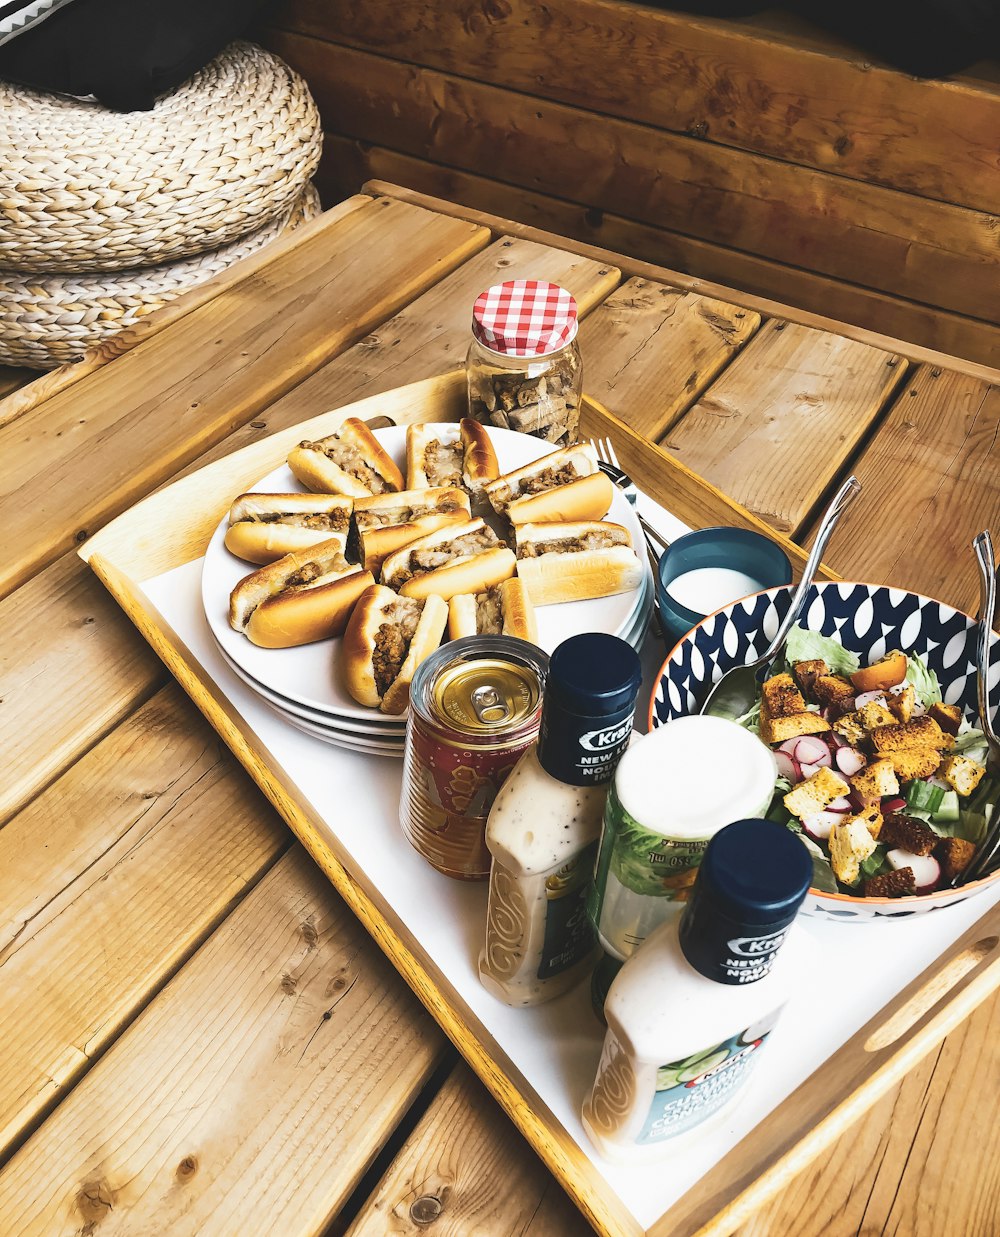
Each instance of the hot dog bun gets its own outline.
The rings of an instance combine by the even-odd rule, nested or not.
[[[225,545],[236,556],[258,564],[270,563],[285,555],[317,545],[328,540],[340,540],[342,554],[345,550],[353,503],[352,499],[343,495],[246,493],[237,497],[230,510]]]
[[[619,525],[604,521],[527,524],[516,527],[518,577],[522,580],[534,605],[538,606],[608,596],[636,588],[642,582],[643,568],[632,547],[627,530]]]
[[[386,557],[395,551],[419,538],[447,525],[467,522],[471,516],[469,500],[463,489],[443,487],[410,490],[355,500],[355,512],[362,565],[377,576]]]
[[[402,473],[365,423],[357,418],[348,418],[336,433],[317,441],[304,441],[288,455],[288,466],[298,481],[313,492],[344,494],[357,497],[403,489]]]
[[[476,506],[480,506],[484,500],[485,485],[500,476],[498,459],[486,428],[473,418],[463,418],[460,423],[460,436],[463,448],[462,483],[470,493]]]
[[[462,485],[463,456],[464,452],[459,426],[453,422],[409,424],[406,434],[406,483],[408,489],[435,487],[453,487]]]
[[[614,493],[614,485],[598,468],[595,448],[590,443],[578,443],[549,454],[521,468],[502,475],[485,487],[486,496],[498,514],[504,515],[515,524],[534,522],[600,520],[608,513]]]
[[[408,704],[410,683],[417,666],[439,646],[447,621],[447,605],[435,595],[422,599],[403,598],[384,586],[373,584],[361,595],[345,631],[340,654],[341,674],[347,691],[358,703],[396,715],[404,712]]]
[[[230,596],[230,624],[257,645],[272,648],[291,647],[340,635],[344,630],[354,604],[364,589],[374,583],[373,578],[359,566],[348,564],[342,555],[339,541],[331,540],[309,549],[289,554],[249,575],[238,583]]]
[[[478,634],[501,634],[537,643],[538,635],[534,609],[523,582],[515,576],[478,594],[465,594],[452,597],[449,602],[449,639],[455,639]]]
[[[458,594],[479,592],[514,575],[516,563],[514,554],[480,518],[463,524],[449,526],[422,537],[388,556],[382,565],[382,582],[404,596],[420,598],[435,594],[447,600]]]

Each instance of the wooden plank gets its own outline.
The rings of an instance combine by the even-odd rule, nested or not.
[[[314,233],[324,231],[337,221],[369,202],[371,198],[358,194],[331,206],[322,216],[298,226],[219,274],[137,320],[125,330],[88,350],[80,360],[43,374],[33,374],[35,381],[32,387],[0,399],[0,427],[102,367],[108,362],[192,311],[206,304],[226,288],[231,288],[261,270],[279,256],[312,239]],[[5,393],[0,382],[0,397]]]
[[[310,80],[322,113],[335,131],[540,192],[549,193],[790,264],[991,320],[997,314],[997,216],[943,203],[675,135],[475,81],[427,70],[299,36],[283,35],[275,41],[279,52]]]
[[[331,408],[462,366],[469,345],[472,304],[483,289],[503,280],[527,277],[553,281],[573,292],[583,317],[616,288],[621,276],[617,267],[529,241],[501,237],[349,350],[322,367],[282,399],[275,401],[261,416],[199,462],[219,457],[228,451]]]
[[[286,848],[289,835],[233,761],[176,687],[169,689],[80,760],[0,832],[0,874],[4,920],[0,966],[0,1025],[5,1048],[0,1060],[0,1157],[11,1148],[87,1069]]]
[[[526,0],[471,6],[459,0],[411,0],[403,6],[388,0],[332,5],[322,0],[286,0],[270,19],[284,29],[479,80],[504,83],[513,90],[682,133],[697,134],[701,140],[993,212],[997,201],[996,131],[1000,128],[1000,90],[988,80],[919,80],[877,63],[802,22],[797,29],[762,29],[760,20],[736,23],[667,12],[619,0],[549,0],[543,7]]]
[[[973,613],[978,608],[978,578],[971,549],[972,537],[983,528],[1000,529],[1000,387],[948,372],[921,368],[912,378],[854,467],[865,488],[831,548],[831,561],[846,577],[887,583],[921,592]]]
[[[731,284],[698,278],[578,240],[569,239],[548,230],[384,181],[371,181],[365,186],[370,192],[417,204],[456,217],[469,219],[516,237],[528,239],[616,265],[627,276],[638,276],[680,287],[755,310],[765,316],[775,316],[823,331],[828,331],[906,356],[910,360],[948,369],[988,382],[1000,383],[1000,368],[946,353],[814,312],[799,309],[779,301],[739,290]]]
[[[465,1064],[456,1067],[370,1197],[346,1232],[346,1237],[386,1237],[438,1229],[456,1234],[475,1234],[479,1237],[579,1237],[584,1221],[570,1199],[534,1154]]]
[[[768,323],[709,391],[664,438],[664,446],[694,470],[779,530],[792,534],[807,519],[834,476],[882,412],[905,371],[906,361],[863,344],[774,320]]]
[[[115,366],[97,372],[0,429],[0,525],[4,526],[6,555],[0,569],[0,594],[9,591],[97,526],[242,423],[481,248],[490,235],[479,227],[385,199],[363,206],[190,313],[117,359]]]
[[[614,292],[584,323],[579,333],[587,392],[636,431],[649,438],[658,438],[694,403],[760,325],[759,314],[635,277]]]
[[[9,1232],[95,1231],[170,1232],[172,1236],[247,1233],[315,1233],[334,1214],[434,1066],[443,1038],[300,848],[286,855],[0,1174],[0,1213]]]
[[[0,602],[0,727],[4,733],[5,774],[0,783],[0,824],[18,809],[155,690],[166,679],[164,668],[105,590],[75,554],[70,553]]]
[[[908,300],[671,231],[553,197],[328,133],[318,179],[329,200],[335,200],[371,178],[397,183],[455,204],[450,209],[518,219],[519,224],[561,235],[563,245],[577,249],[596,246],[670,269],[672,283],[691,276],[726,286],[728,298],[736,297],[749,307],[752,298],[768,297],[784,305],[786,316],[791,306],[902,340],[911,345],[994,366],[1000,361],[1000,337],[995,324]],[[619,255],[617,264],[630,274],[631,260]]]

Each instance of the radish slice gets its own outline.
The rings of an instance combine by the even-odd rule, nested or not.
[[[885,705],[885,691],[880,689],[872,691],[860,693],[855,698],[855,709],[861,709],[870,702],[879,701]]]
[[[793,754],[800,764],[823,765],[829,766],[831,759],[830,750],[825,741],[814,736],[802,736],[797,740],[795,749]]]
[[[800,766],[797,761],[782,748],[778,748],[775,752],[778,774],[794,784],[801,780]]]
[[[833,826],[841,823],[841,817],[839,813],[827,810],[804,817],[802,821],[804,831],[815,840],[828,840]]]
[[[906,805],[905,799],[901,797],[887,798],[882,800],[880,808],[883,815],[902,811]]]
[[[918,856],[901,849],[889,850],[886,856],[887,861],[895,871],[908,866],[912,869],[917,893],[926,893],[935,890],[941,878],[940,864],[933,856]]]
[[[851,790],[846,797],[851,806],[856,811],[862,811],[866,805],[864,799],[857,791]]]
[[[820,764],[800,764],[801,777],[806,780],[816,774],[819,770],[828,766]]]
[[[867,763],[865,757],[854,749],[849,747],[838,748],[835,759],[838,770],[849,777],[859,772]]]
[[[840,815],[852,811],[852,806],[848,797],[839,797],[828,803],[825,811]]]
[[[835,731],[832,731],[832,740],[835,747],[838,748],[849,746],[848,741],[842,735]]]
[[[775,750],[778,752],[783,752],[790,756],[794,757],[796,748],[799,742],[799,738],[792,738],[781,743]]]

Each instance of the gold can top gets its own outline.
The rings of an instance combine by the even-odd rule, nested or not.
[[[475,661],[461,661],[444,666],[433,685],[432,693],[435,709],[441,721],[466,734],[487,737],[515,730],[534,716],[540,704],[541,692],[538,676],[532,668],[496,658],[486,658]]]

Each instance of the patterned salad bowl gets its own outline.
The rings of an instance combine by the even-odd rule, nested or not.
[[[895,648],[921,655],[937,675],[945,703],[960,705],[970,722],[977,716],[976,623],[972,618],[937,600],[901,589],[850,582],[827,582],[812,585],[800,623],[810,630],[836,638],[867,665]],[[790,585],[751,595],[707,617],[673,647],[654,681],[648,722],[651,728],[696,711],[712,686],[728,670],[762,654],[789,606],[793,589]],[[949,906],[998,885],[1000,871],[962,887],[902,898],[862,897],[811,888],[803,909],[830,919],[853,921],[904,917]],[[1000,638],[993,635],[990,656],[990,684],[994,691],[1000,676]]]

